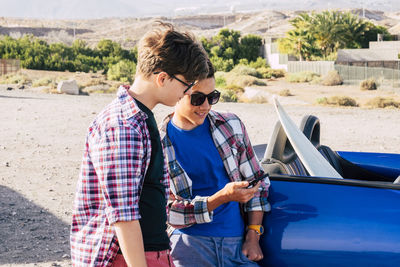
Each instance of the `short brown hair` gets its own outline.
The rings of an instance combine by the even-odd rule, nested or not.
[[[207,58],[208,70],[207,78],[216,78],[214,77],[215,71],[215,70],[211,61],[209,58]]]
[[[201,44],[197,42],[192,34],[186,32],[184,33],[176,31],[172,25],[168,23],[158,22],[157,26],[149,32],[145,34],[139,42],[138,47],[138,59],[137,68],[138,72],[148,77],[155,71],[164,71],[170,75],[182,74],[186,80],[191,82],[197,80],[205,78],[208,72],[207,55]]]

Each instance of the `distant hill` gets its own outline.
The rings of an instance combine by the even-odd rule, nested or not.
[[[63,42],[68,44],[72,43],[74,39],[81,39],[86,41],[90,45],[94,45],[100,40],[106,38],[120,43],[127,48],[132,48],[144,33],[151,28],[155,21],[159,20],[171,22],[181,28],[192,31],[199,37],[201,36],[210,37],[214,35],[221,29],[225,27],[240,31],[244,35],[251,33],[266,36],[283,36],[290,27],[289,20],[295,17],[301,11],[289,11],[266,10],[257,12],[241,12],[235,11],[227,13],[222,13],[168,17],[126,18],[113,18],[82,20],[38,19],[24,19],[0,17],[0,34],[7,35],[17,38],[25,34],[32,34],[51,42]],[[374,23],[387,27],[392,34],[400,34],[400,13],[377,11],[366,9],[353,9],[352,12],[362,17],[369,19]]]
[[[68,19],[96,19],[110,17],[147,17],[162,16],[169,17],[221,13],[225,13],[233,11],[240,12],[251,12],[268,9],[280,11],[295,11],[300,7],[304,10],[312,10],[353,8],[367,8],[371,10],[390,11],[400,11],[400,1],[396,0],[204,0],[200,1],[196,0],[149,0],[143,1],[121,0],[55,0],[0,0],[0,16],[25,18]]]

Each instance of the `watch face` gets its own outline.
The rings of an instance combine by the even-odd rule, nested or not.
[[[260,226],[260,227],[259,231],[260,229],[260,234],[263,234],[264,232],[264,227],[262,226]]]

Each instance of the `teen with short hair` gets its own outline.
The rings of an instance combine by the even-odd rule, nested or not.
[[[256,157],[244,125],[236,115],[229,113],[222,113],[211,110],[212,105],[218,102],[220,94],[215,88],[215,80],[212,65],[209,61],[209,73],[207,78],[200,81],[193,87],[193,92],[180,100],[175,107],[175,112],[167,117],[164,121],[161,132],[164,150],[167,157],[170,176],[171,195],[169,201],[168,223],[174,228],[171,238],[172,246],[172,256],[176,267],[200,266],[204,267],[225,266],[258,266],[256,262],[262,259],[263,255],[259,243],[259,239],[263,232],[262,223],[264,212],[270,211],[270,205],[267,200],[268,190],[270,183],[268,178],[261,179],[254,187],[248,188],[249,182],[263,176],[263,169]],[[244,218],[240,215],[244,211]]]
[[[120,87],[115,100],[99,113],[89,128],[80,173],[72,218],[71,237],[71,257],[73,266],[174,266],[169,256],[170,242],[166,232],[166,203],[169,193],[169,182],[159,134],[154,116],[151,110],[158,104],[172,106],[185,95],[189,95],[196,80],[206,77],[208,68],[205,51],[192,35],[176,31],[171,24],[160,24],[141,39],[138,46],[138,60],[135,80],[130,87]]]

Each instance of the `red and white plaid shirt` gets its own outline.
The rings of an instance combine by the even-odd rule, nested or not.
[[[115,232],[112,224],[119,221],[140,220],[139,207],[139,199],[146,171],[149,165],[151,152],[151,144],[149,131],[146,123],[147,115],[139,109],[132,97],[127,92],[127,88],[119,87],[118,97],[99,114],[89,128],[86,140],[86,144],[76,193],[70,238],[71,246],[71,257],[73,266],[110,266],[119,249]],[[168,175],[165,164],[163,183],[165,187],[166,200],[168,198],[169,190]]]

